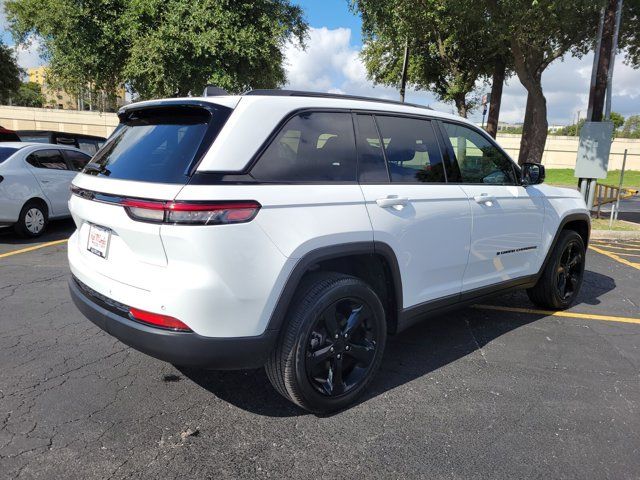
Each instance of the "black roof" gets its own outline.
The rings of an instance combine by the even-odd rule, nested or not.
[[[276,89],[255,89],[242,94],[249,96],[285,96],[308,97],[333,98],[338,99],[343,99],[374,102],[402,105],[433,110],[430,107],[422,105],[397,101],[393,100],[370,97],[341,94],[319,92]]]

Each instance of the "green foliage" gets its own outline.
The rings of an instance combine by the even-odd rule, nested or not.
[[[614,126],[614,131],[618,130],[620,128],[624,125],[625,121],[625,117],[620,114],[616,112],[611,112],[610,119],[613,122]]]
[[[626,61],[635,68],[640,68],[640,0],[624,0],[623,5],[623,10],[621,19],[619,43],[620,47],[626,51],[627,55]]]
[[[640,115],[635,115],[627,118],[621,131],[619,136],[625,138],[640,138]]]
[[[522,126],[515,126],[513,127],[505,127],[499,130],[498,134],[522,134],[523,129]]]
[[[555,185],[576,187],[578,180],[574,175],[574,169],[548,168],[546,171],[545,183]],[[625,170],[623,187],[634,188],[640,188],[640,171],[636,170]],[[610,185],[618,186],[621,172],[620,170],[612,170],[607,173],[607,178],[599,180],[599,183]]]
[[[21,83],[20,78],[22,72],[17,63],[13,50],[8,47],[0,40],[0,103],[6,103],[8,99],[13,97],[19,88]]]
[[[41,91],[41,87],[38,83],[32,82],[26,82],[21,84],[13,100],[13,104],[18,106],[33,107],[43,107],[45,104],[45,98]]]
[[[206,84],[213,83],[234,92],[252,88],[276,87],[284,83],[283,46],[293,36],[302,44],[307,30],[300,7],[291,5],[289,0],[204,0],[197,2],[186,0],[51,0],[7,0],[6,5],[7,14],[15,39],[22,42],[36,37],[40,40],[50,65],[50,80],[58,86],[76,94],[87,86],[113,96],[119,85],[125,84],[141,98],[165,97],[175,95],[200,94]]]
[[[351,0],[352,9],[362,16],[365,45],[362,54],[370,79],[376,83],[396,87],[400,85],[405,43],[408,42],[410,55],[407,83],[414,88],[433,91],[441,101],[454,102],[463,117],[477,104],[477,95],[473,95],[477,80],[490,75],[494,64],[493,59],[495,55],[505,53],[506,39],[494,30],[491,16],[484,2],[465,0],[425,0],[418,8],[413,0]]]
[[[565,136],[579,136],[580,132],[586,121],[586,119],[580,119],[577,124],[573,124],[562,128],[554,132],[549,133],[552,135]],[[614,125],[614,131],[613,136],[618,137],[622,136],[618,129],[624,125],[625,121],[624,117],[620,114],[616,112],[611,112],[610,118]]]

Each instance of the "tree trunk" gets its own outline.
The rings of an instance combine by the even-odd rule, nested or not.
[[[617,0],[606,0],[605,13],[602,34],[602,40],[600,44],[599,57],[597,68],[595,87],[590,90],[589,106],[593,105],[592,118],[586,120],[595,121],[602,121],[606,93],[607,79],[611,61],[613,37],[615,29],[616,18]]]
[[[487,122],[486,131],[495,139],[497,134],[500,108],[506,68],[506,62],[503,56],[498,56],[495,62],[493,76],[489,110]]]
[[[525,117],[518,160],[519,165],[529,162],[541,163],[548,133],[547,111],[546,102],[539,80],[538,85],[528,91]]]
[[[464,118],[467,118],[468,111],[468,107],[465,96],[464,94],[459,94],[454,97],[454,101],[459,115]]]

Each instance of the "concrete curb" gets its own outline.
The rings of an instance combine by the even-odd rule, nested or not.
[[[640,240],[640,231],[623,231],[601,230],[591,230],[591,234],[590,239],[622,240]]]

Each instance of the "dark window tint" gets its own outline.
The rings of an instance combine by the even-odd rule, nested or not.
[[[384,155],[381,141],[372,115],[357,115],[357,129],[358,173],[360,182],[388,182],[389,178],[388,173],[384,159]]]
[[[383,141],[392,182],[446,182],[441,153],[430,121],[410,118],[383,116],[375,116]]]
[[[20,137],[21,141],[25,142],[36,143],[51,143],[49,136],[33,135],[26,135],[20,134]]]
[[[355,144],[351,114],[347,113],[313,112],[300,114],[289,120],[261,156],[251,173],[253,177],[261,181],[287,182],[302,181],[356,181],[356,159]]]
[[[513,162],[503,154],[496,145],[491,142],[482,134],[462,125],[443,122],[444,128],[451,145],[452,151],[460,170],[462,182],[475,184],[479,183],[503,185],[512,185],[516,183]]]
[[[27,162],[37,168],[41,168],[57,170],[68,170],[68,167],[61,152],[58,150],[41,150],[31,154],[27,158]]]
[[[208,147],[224,124],[231,110],[225,107],[216,107],[213,112],[199,107],[175,106],[130,111],[101,150],[94,156],[85,173],[120,179],[165,183],[183,183],[187,181],[190,167],[203,150]]]
[[[4,147],[0,147],[0,163],[7,159],[16,152],[19,150],[16,148]]]
[[[80,152],[69,150],[64,150],[64,154],[74,170],[81,171],[91,159],[91,157],[87,155]]]

